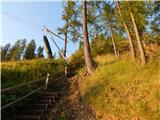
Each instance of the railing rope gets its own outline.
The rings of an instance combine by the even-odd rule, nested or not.
[[[32,81],[25,83],[20,84],[12,87],[2,89],[1,92],[1,94],[5,92],[12,91],[10,90],[17,89],[26,85],[29,85],[34,83],[39,82],[45,79],[47,77],[42,77],[42,78]]]
[[[16,89],[25,85],[29,85],[33,83],[35,83],[39,81],[44,80],[44,78],[46,78],[46,80],[45,85],[43,85],[40,87],[25,95],[21,97],[16,100],[9,103],[1,107],[1,110],[3,110],[7,108],[12,105],[13,105],[27,97],[33,94],[42,89],[46,89],[48,87],[49,81],[48,83],[49,79],[49,77],[51,76],[48,72],[47,77],[43,77],[43,78],[33,81],[26,83],[11,87],[3,89],[1,92],[1,93],[4,92],[2,93],[7,92],[13,89]],[[55,79],[53,80],[56,81],[65,77],[64,75],[63,75],[59,77]]]
[[[42,89],[43,88],[45,87],[43,86],[39,87],[38,89],[34,90],[33,91],[29,93],[24,96],[23,96],[12,102],[11,102],[8,104],[1,107],[1,110],[3,110],[7,108],[12,105],[13,105],[18,102],[29,96],[38,91]]]

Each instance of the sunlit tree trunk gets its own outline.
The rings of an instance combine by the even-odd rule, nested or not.
[[[86,9],[87,11],[86,6],[86,1],[82,1],[82,23],[84,38],[84,51],[85,61],[87,68],[88,73],[91,74],[92,74],[96,67],[96,65],[92,58],[90,49],[88,36],[87,23],[87,13]]]
[[[138,46],[140,53],[141,62],[142,64],[146,64],[146,59],[144,50],[141,39],[140,38],[139,34],[136,23],[134,17],[133,13],[131,12],[130,14],[134,28],[135,33],[136,35]]]
[[[118,58],[117,47],[116,49],[115,41],[113,36],[113,32],[111,24],[109,24],[110,28],[110,31],[112,43],[114,51],[116,58]]]
[[[132,39],[131,40],[131,36],[127,25],[124,19],[123,18],[122,14],[118,1],[116,1],[117,8],[120,16],[121,16],[123,20],[123,24],[126,31],[128,35],[128,38],[130,46],[130,52],[132,61],[135,61],[135,51]]]

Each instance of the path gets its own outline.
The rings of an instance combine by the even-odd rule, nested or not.
[[[69,79],[69,81],[70,85],[68,90],[68,94],[64,103],[63,110],[61,114],[61,115],[70,120],[96,120],[96,115],[92,109],[82,101],[79,89],[78,80],[73,77]]]

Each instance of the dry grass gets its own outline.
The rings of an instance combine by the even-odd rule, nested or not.
[[[100,64],[98,68],[92,76],[85,77],[83,84],[81,87],[81,91],[83,96],[83,100],[90,104],[97,113],[97,118],[107,120],[117,119],[118,120],[128,120],[132,119],[147,120],[160,120],[160,61],[151,61],[145,66],[141,66],[128,60],[117,60],[111,55],[107,55],[105,56],[97,56],[96,61]],[[81,74],[85,74],[81,70]]]

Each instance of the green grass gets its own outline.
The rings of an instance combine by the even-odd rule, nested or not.
[[[114,119],[118,118],[122,120],[128,120],[132,118],[143,120],[159,120],[160,118],[160,61],[154,62],[156,61],[151,61],[145,66],[140,66],[140,65],[127,60],[118,60],[112,59],[112,61],[108,61],[107,59],[105,63],[104,56],[102,60],[98,59],[99,66],[96,70],[92,76],[85,77],[84,82],[81,86],[81,90],[83,98],[84,101],[91,105],[96,112],[98,117],[99,116],[100,116],[106,119]]]
[[[43,77],[47,75],[47,73],[54,74],[62,74],[63,71],[64,73],[64,62],[60,60],[51,60],[39,59],[35,59],[37,60],[23,61],[13,62],[9,62],[1,63],[1,87],[4,88],[12,86],[18,84],[30,81],[35,80],[39,78]]]
[[[61,60],[49,60],[41,59],[38,59],[34,60],[27,60],[15,62],[7,62],[1,63],[1,89],[17,85],[23,83],[41,78],[47,76],[47,73],[50,73],[50,75],[54,75],[54,77],[51,77],[56,79],[56,77],[61,75],[64,74],[64,69],[65,63]],[[36,89],[40,86],[44,85],[45,81],[41,82],[39,82],[30,86],[25,86],[18,89],[14,91],[11,91],[7,93],[3,93],[1,97],[2,103],[2,105],[4,105],[8,103],[17,99],[17,98],[22,96],[30,92],[34,89]]]

